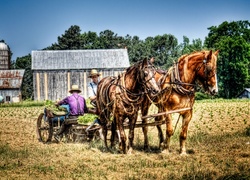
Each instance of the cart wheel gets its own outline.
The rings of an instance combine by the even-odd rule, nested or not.
[[[82,127],[84,126],[72,125],[71,130],[70,128],[70,133],[72,138],[72,142],[78,143],[82,143],[86,141],[87,141],[88,137],[87,139],[87,135],[86,128]]]
[[[38,118],[37,121],[37,132],[38,140],[41,142],[46,143],[51,141],[53,133],[53,127],[49,124],[49,120],[47,119],[48,118],[44,119],[44,113],[41,113]]]
[[[92,133],[92,136],[89,138],[92,140],[97,140],[95,141],[104,140],[103,133],[102,135],[102,130],[100,127],[99,129],[95,129]]]

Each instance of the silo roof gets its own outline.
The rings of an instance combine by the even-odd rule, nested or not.
[[[5,43],[1,42],[0,43],[0,50],[7,50],[8,51],[9,50],[7,45]]]

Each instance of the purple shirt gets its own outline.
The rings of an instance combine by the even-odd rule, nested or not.
[[[83,114],[88,112],[88,110],[86,104],[86,102],[84,98],[77,93],[73,93],[73,94],[65,98],[58,103],[60,105],[65,104],[69,104],[70,108],[70,115],[85,115]]]

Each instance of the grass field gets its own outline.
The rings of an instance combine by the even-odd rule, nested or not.
[[[211,100],[207,101],[196,101],[192,120],[189,127],[187,145],[187,150],[188,154],[185,157],[178,154],[179,146],[179,142],[178,138],[181,125],[180,121],[173,137],[171,140],[171,153],[168,155],[160,153],[157,146],[158,142],[157,131],[155,127],[149,127],[149,138],[152,151],[148,152],[143,151],[143,139],[142,130],[138,128],[135,132],[134,150],[132,155],[126,155],[115,152],[106,152],[102,141],[95,141],[83,143],[55,143],[45,144],[38,142],[36,134],[36,119],[41,111],[43,111],[43,107],[0,107],[0,175],[1,179],[102,179],[125,179],[129,180],[142,179],[250,179],[250,101],[244,100]],[[173,114],[173,125],[176,125],[177,114]],[[150,114],[156,112],[156,108],[152,107]]]

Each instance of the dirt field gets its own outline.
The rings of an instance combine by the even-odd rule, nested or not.
[[[81,143],[62,143],[58,144],[54,141],[49,144],[45,144],[38,142],[36,134],[36,119],[44,107],[10,107],[6,108],[0,107],[0,175],[1,179],[102,179],[195,179],[250,179],[250,101],[243,101],[235,100],[221,101],[200,101],[195,103],[193,119],[190,123],[188,134],[187,147],[188,154],[185,157],[178,154],[179,146],[179,142],[178,138],[181,125],[181,121],[179,122],[175,133],[171,141],[171,152],[169,155],[160,153],[158,145],[157,131],[155,127],[150,127],[149,132],[149,138],[152,152],[145,152],[143,149],[143,138],[141,129],[136,129],[134,144],[134,150],[132,155],[126,155],[115,152],[106,152],[102,141],[96,141]],[[178,116],[174,115],[173,125],[175,125]],[[151,113],[153,113],[157,110],[153,107]]]

